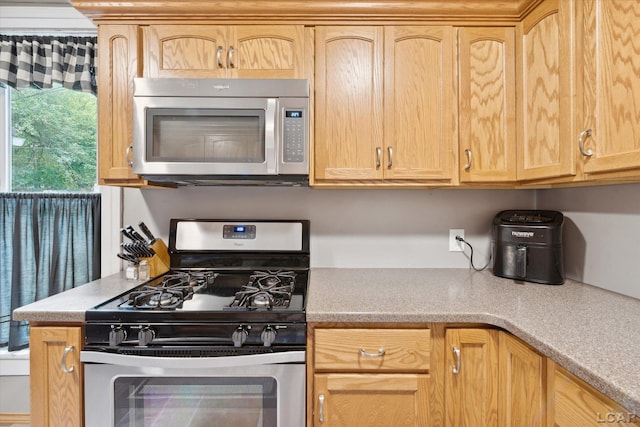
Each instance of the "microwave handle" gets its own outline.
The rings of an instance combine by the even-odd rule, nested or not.
[[[127,147],[125,155],[125,159],[126,163],[129,167],[133,167],[133,161],[131,158],[131,154],[133,150],[133,146],[131,145]]]

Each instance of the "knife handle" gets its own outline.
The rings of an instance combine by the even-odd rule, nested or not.
[[[145,235],[149,240],[149,244],[153,244],[151,243],[156,240],[156,238],[143,221],[139,221],[138,225],[140,229]]]

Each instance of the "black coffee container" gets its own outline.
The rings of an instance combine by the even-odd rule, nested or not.
[[[494,218],[492,229],[493,259],[493,272],[494,276],[535,283],[557,285],[564,283],[565,278],[564,274],[562,232],[564,219],[563,214],[557,211],[539,210],[507,210],[499,212]]]

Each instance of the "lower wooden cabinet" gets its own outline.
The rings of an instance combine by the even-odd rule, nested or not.
[[[432,407],[431,396],[431,331],[426,328],[419,329],[333,328],[317,328],[312,333],[314,337],[309,349],[313,347],[310,364],[313,384],[310,406],[310,425],[328,427],[332,426],[339,427],[357,426],[370,427],[408,426],[423,427],[431,425],[430,412]]]
[[[481,325],[470,327],[430,323],[423,328],[411,323],[412,328],[350,328],[311,326],[309,336],[308,391],[308,426],[322,427],[421,426],[479,427],[484,426],[517,427],[576,427],[610,425],[640,426],[640,415],[631,413],[508,332]]]
[[[629,426],[640,426],[640,414],[633,414],[626,410],[616,403],[550,360],[547,360],[548,379],[549,385],[548,389],[550,396],[548,410],[548,425],[559,427],[573,427],[577,426],[584,427],[596,427],[604,425]]]
[[[526,427],[544,427],[546,419],[546,358],[509,333],[500,330],[499,335],[499,349],[498,376],[499,380],[498,411],[498,422],[501,427],[519,426]]]
[[[314,376],[315,402],[314,426],[335,427],[355,426],[372,427],[407,426],[430,426],[428,412],[429,376],[425,374],[363,374],[318,374]]]
[[[445,339],[445,353],[446,357],[445,370],[445,414],[446,426],[457,427],[470,427],[497,426],[498,366],[498,330],[471,328],[454,328],[446,330]]]
[[[80,427],[84,425],[83,402],[83,369],[80,359],[80,351],[82,347],[83,339],[82,327],[51,327],[35,326],[30,329],[30,371],[31,393],[31,425],[41,427]]]

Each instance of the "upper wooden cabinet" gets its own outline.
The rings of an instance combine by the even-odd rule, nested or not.
[[[228,26],[206,25],[152,25],[143,27],[144,53],[143,73],[145,77],[241,78],[302,78],[304,74],[304,29],[302,25],[248,25]]]
[[[131,159],[133,103],[133,79],[138,76],[138,27],[134,25],[100,25],[98,29],[98,43],[100,50],[98,69],[98,180],[101,185],[142,186],[145,181],[134,174],[129,163]]]
[[[517,177],[519,181],[525,181],[572,176],[576,175],[576,158],[574,142],[573,118],[574,66],[571,38],[572,28],[571,5],[569,1],[559,0],[545,0],[519,24],[520,39],[518,55],[520,72],[519,91],[519,117],[517,155]]]
[[[584,163],[584,172],[593,175],[588,178],[597,178],[600,173],[635,169],[640,172],[640,42],[640,2],[625,0],[584,0],[577,3],[578,31],[582,36],[582,54],[580,58],[583,80],[581,88],[584,113],[579,131],[583,131],[581,157]]]
[[[515,27],[471,27],[458,29],[459,81],[459,129],[460,135],[459,154],[460,182],[495,182],[516,181],[516,122]]]
[[[316,87],[314,168],[315,182],[352,182],[378,180],[452,183],[458,179],[454,173],[456,141],[454,30],[448,26],[364,27],[316,27],[315,83]]]

